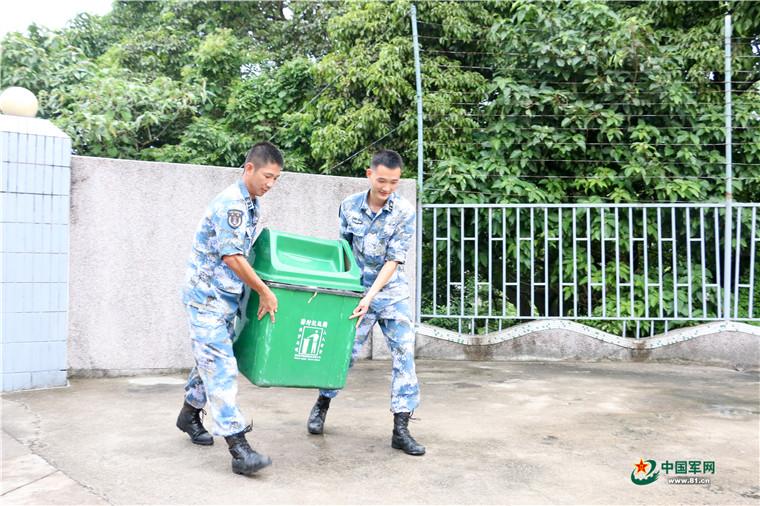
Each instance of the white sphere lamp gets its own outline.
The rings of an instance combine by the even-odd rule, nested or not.
[[[3,114],[27,117],[35,117],[38,110],[38,101],[35,95],[27,89],[22,87],[8,87],[0,93],[0,110]]]

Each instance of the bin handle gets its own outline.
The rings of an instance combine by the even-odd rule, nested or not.
[[[351,265],[349,253],[349,246],[348,242],[343,239],[342,238],[340,242],[342,247],[343,252],[344,272],[349,272],[351,269]]]
[[[295,291],[314,293],[314,292],[332,294],[359,298],[363,297],[363,292],[346,290],[342,289],[324,288],[312,286],[295,285],[284,283],[264,280],[264,283],[271,288],[282,288]]]

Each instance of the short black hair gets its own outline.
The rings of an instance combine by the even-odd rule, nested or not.
[[[403,168],[403,161],[398,152],[388,149],[384,149],[375,153],[372,158],[370,166],[374,170],[378,165],[382,165],[390,169]]]
[[[263,141],[255,144],[248,152],[246,156],[245,163],[252,163],[255,169],[258,169],[268,164],[273,163],[278,164],[282,169],[284,166],[284,159],[282,154],[278,148],[273,144],[267,141]]]

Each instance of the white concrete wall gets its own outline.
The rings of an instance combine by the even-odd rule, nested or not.
[[[215,195],[239,177],[241,169],[81,157],[73,157],[71,192],[71,258],[69,367],[72,374],[133,374],[150,371],[189,368],[192,364],[185,314],[180,301],[180,291],[194,230],[206,206]],[[339,203],[345,196],[367,188],[366,179],[301,174],[284,172],[278,183],[262,200],[262,221],[258,231],[267,226],[284,231],[325,238],[338,238],[337,212]],[[403,180],[400,194],[415,203],[415,185],[413,180]],[[413,251],[406,268],[413,288],[415,259]],[[375,357],[383,356],[383,345],[376,348]]]

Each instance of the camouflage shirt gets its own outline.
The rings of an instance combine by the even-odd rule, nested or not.
[[[247,258],[254,239],[256,227],[259,217],[259,206],[257,198],[252,199],[243,181],[239,180],[225,189],[211,201],[197,227],[188,263],[183,294],[183,303],[195,306],[203,310],[226,314],[236,313],[244,290],[243,282],[222,260],[222,256],[242,254]]]
[[[389,305],[410,297],[408,282],[404,267],[415,230],[415,211],[411,203],[394,193],[388,199],[383,207],[375,214],[371,209],[367,201],[369,192],[362,192],[350,196],[342,202],[339,210],[340,226],[340,236],[350,244],[362,274],[362,285],[369,290],[376,279],[379,272],[387,261],[395,261],[400,264],[391,278],[374,299],[371,305],[372,310],[379,310]]]

